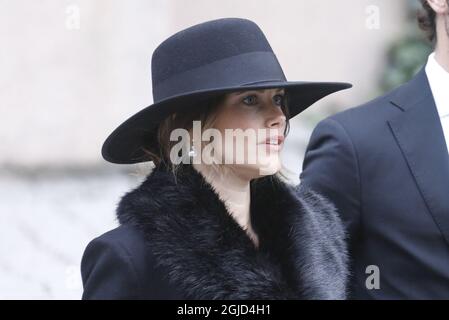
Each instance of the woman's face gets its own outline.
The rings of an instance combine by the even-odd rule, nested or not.
[[[275,89],[255,90],[240,92],[234,92],[227,95],[224,100],[217,108],[213,128],[218,129],[222,134],[222,151],[215,155],[220,157],[227,168],[237,171],[251,179],[278,172],[282,168],[280,153],[283,147],[286,118],[282,106],[284,102],[284,89]]]

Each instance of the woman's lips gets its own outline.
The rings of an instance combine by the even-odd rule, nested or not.
[[[268,138],[264,141],[260,144],[262,144],[266,145],[267,150],[270,150],[277,151],[281,150],[285,139],[284,136],[276,135],[278,136],[273,136]]]
[[[261,144],[266,144],[279,145],[283,143],[285,139],[285,137],[281,135],[277,135],[269,137],[264,140],[259,143]]]

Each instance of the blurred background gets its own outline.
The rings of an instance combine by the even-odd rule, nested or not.
[[[112,130],[131,115],[152,103],[151,72],[150,64],[152,53],[159,43],[177,31],[208,20],[226,17],[248,18],[256,22],[265,33],[289,80],[342,81],[354,83],[353,88],[323,99],[291,122],[291,132],[284,151],[284,161],[294,183],[298,182],[304,151],[314,126],[328,115],[363,103],[405,82],[424,64],[431,49],[417,25],[415,15],[420,5],[418,0],[325,0],[317,2],[305,0],[225,0],[127,0],[0,0],[0,299],[79,299],[83,293],[79,269],[83,251],[89,240],[117,226],[114,214],[117,203],[124,193],[139,184],[149,169],[149,164],[131,165],[112,165],[103,160],[100,151],[103,141]]]

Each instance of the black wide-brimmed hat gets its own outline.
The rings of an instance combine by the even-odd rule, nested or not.
[[[175,112],[181,114],[183,110],[194,108],[198,102],[227,92],[269,88],[284,88],[288,96],[288,107],[290,119],[320,99],[332,93],[352,87],[350,83],[324,82],[287,81],[282,69],[271,47],[261,29],[252,21],[239,18],[224,18],[198,24],[176,33],[160,44],[154,51],[151,62],[152,76],[153,104],[143,109],[125,121],[109,135],[102,147],[102,157],[111,163],[128,164],[149,161],[142,148],[151,135],[155,136],[158,125],[169,115]]]

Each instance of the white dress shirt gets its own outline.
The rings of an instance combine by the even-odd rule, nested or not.
[[[446,143],[449,151],[449,73],[436,61],[434,52],[428,57],[428,61],[425,70],[430,86],[436,105],[437,110],[439,115],[443,130]]]

